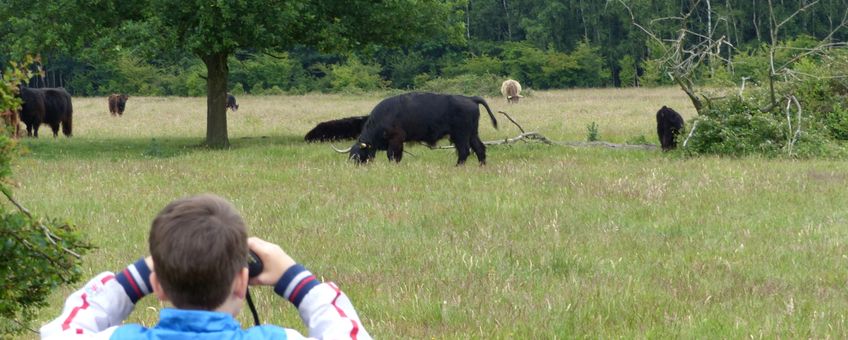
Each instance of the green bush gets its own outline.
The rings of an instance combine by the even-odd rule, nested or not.
[[[385,88],[389,83],[383,80],[379,74],[381,69],[380,65],[372,64],[364,64],[357,57],[352,57],[345,63],[330,66],[330,72],[329,74],[331,89],[336,92],[357,93],[380,90]]]
[[[500,96],[500,86],[503,79],[497,76],[490,74],[476,75],[466,74],[450,78],[438,78],[429,80],[418,86],[418,90],[438,93],[453,94],[461,94],[471,96]]]
[[[575,49],[570,55],[576,62],[579,67],[575,79],[575,85],[579,87],[601,87],[611,84],[611,73],[598,47],[591,45],[588,41],[584,40],[579,43]]]
[[[242,95],[246,93],[243,85],[242,84],[237,82],[230,91],[230,93],[236,96]]]
[[[697,124],[685,151],[690,154],[713,154],[733,156],[762,155],[770,157],[787,156],[806,158],[811,157],[837,157],[843,153],[840,146],[831,139],[828,131],[822,125],[810,120],[809,115],[802,117],[802,130],[793,144],[789,141],[794,138],[798,123],[794,111],[790,112],[793,121],[793,130],[789,129],[784,108],[780,107],[768,112],[760,112],[761,105],[750,99],[734,97],[726,101],[715,103],[702,115],[696,118],[693,124]]]
[[[505,63],[497,57],[492,57],[485,55],[480,56],[474,56],[467,59],[464,63],[454,67],[448,66],[445,70],[445,74],[449,76],[458,76],[464,74],[483,74],[506,75],[505,68]]]
[[[640,79],[640,85],[651,87],[666,86],[674,84],[673,80],[669,76],[662,61],[658,59],[649,59],[642,62],[643,73]]]
[[[628,87],[637,86],[638,84],[636,65],[636,63],[633,57],[629,55],[624,55],[618,62],[620,69],[619,74],[619,78],[621,82],[621,87]]]

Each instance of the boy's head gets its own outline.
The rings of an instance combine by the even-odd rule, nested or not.
[[[160,284],[175,307],[185,309],[213,310],[223,304],[231,292],[235,276],[245,267],[248,254],[246,227],[243,220],[231,203],[220,197],[208,194],[179,199],[172,202],[163,209],[153,221],[149,237],[149,249],[153,259],[155,273]]]

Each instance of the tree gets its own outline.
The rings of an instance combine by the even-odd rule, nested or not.
[[[365,48],[372,44],[402,44],[439,36],[455,39],[462,39],[462,18],[451,18],[452,2],[429,0],[373,1],[269,1],[262,7],[251,1],[151,0],[151,15],[145,19],[155,22],[159,31],[173,47],[181,47],[191,51],[204,62],[207,73],[207,124],[206,145],[215,148],[223,148],[229,146],[225,106],[229,69],[227,60],[237,50],[254,50],[260,52],[280,51],[299,45],[313,46],[323,50],[346,51]]]
[[[267,1],[259,5],[256,1],[238,0],[153,0],[126,2],[100,1],[7,0],[0,7],[0,17],[10,18],[9,22],[0,27],[0,39],[13,42],[4,49],[15,50],[18,54],[40,52],[83,56],[89,53],[102,56],[118,55],[123,41],[134,41],[142,53],[156,48],[167,51],[188,51],[200,59],[206,68],[207,107],[207,131],[205,144],[215,149],[229,146],[225,106],[229,67],[228,60],[237,50],[258,54],[279,52],[303,46],[344,53],[356,50],[366,50],[375,45],[400,45],[434,38],[449,41],[462,41],[463,21],[461,12],[453,12],[457,4],[449,0],[387,0],[379,1],[351,0]],[[91,63],[103,62],[95,58],[91,58]]]

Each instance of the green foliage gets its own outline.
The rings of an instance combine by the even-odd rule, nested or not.
[[[457,67],[447,67],[445,71],[446,74],[453,76],[464,74],[483,74],[506,75],[505,66],[503,61],[496,57],[492,57],[485,55],[480,56],[473,56],[469,58],[462,64]]]
[[[409,53],[396,54],[387,61],[385,68],[389,75],[389,80],[391,85],[396,88],[407,89],[415,86],[415,77],[427,70],[428,62],[422,54],[414,51]]]
[[[668,75],[662,61],[657,59],[648,59],[642,64],[643,74],[640,78],[640,85],[651,87],[666,86],[673,84],[673,80]]]
[[[72,223],[55,219],[44,219],[33,215],[12,199],[9,181],[12,159],[17,153],[16,142],[3,132],[0,136],[0,191],[13,203],[17,206],[18,210],[0,212],[0,275],[3,279],[0,283],[0,337],[7,335],[21,333],[29,327],[29,323],[39,308],[46,305],[46,299],[59,285],[76,282],[80,277],[80,255],[92,247],[84,241],[77,229]],[[30,75],[23,70],[35,59],[29,58],[21,65],[14,63],[4,71],[0,89],[0,109],[18,109],[21,103],[14,95],[18,83]]]
[[[246,93],[243,85],[241,85],[243,84],[238,82],[237,81],[230,91],[230,93],[236,96],[242,95]]]
[[[488,74],[475,75],[473,74],[465,74],[450,78],[439,78],[427,80],[417,87],[418,90],[438,93],[471,95],[484,96],[496,96],[500,95],[500,87],[502,79],[496,75]]]
[[[610,84],[611,77],[611,73],[606,64],[603,57],[599,53],[599,48],[591,45],[588,41],[585,40],[578,43],[577,47],[571,54],[579,67],[575,79],[575,85],[579,87],[600,87]]]
[[[685,150],[697,154],[715,154],[739,156],[754,154],[777,156],[786,143],[785,132],[782,128],[780,117],[775,113],[760,113],[752,103],[737,98],[726,102],[715,105],[704,115],[696,119],[697,127]]]
[[[586,140],[590,142],[599,140],[599,136],[598,127],[597,125],[594,121],[587,125],[587,135]]]
[[[790,111],[789,115],[793,125],[791,130],[783,107],[767,112],[761,112],[758,104],[754,100],[735,97],[728,100],[716,103],[694,121],[697,125],[685,151],[691,154],[715,154],[732,156],[761,155],[770,157],[789,156],[804,158],[815,157],[841,157],[845,152],[839,144],[834,143],[828,129],[816,121],[813,115],[807,114],[801,121],[802,130],[796,135],[799,123],[796,117],[797,111]]]
[[[636,65],[636,63],[633,57],[629,55],[626,55],[618,61],[619,69],[619,78],[621,82],[621,87],[626,87],[637,86],[638,84]]]
[[[368,64],[364,64],[356,57],[350,57],[346,63],[331,66],[329,77],[332,90],[337,92],[354,93],[359,93],[379,90],[387,87],[387,82],[382,79],[379,73],[380,69],[380,65]]]
[[[253,94],[257,94],[264,93],[275,86],[285,90],[295,87],[305,82],[307,78],[306,72],[298,61],[294,59],[287,53],[272,55],[263,54],[251,56],[242,60],[231,57],[228,63],[230,66],[229,83],[253,84],[249,91]]]

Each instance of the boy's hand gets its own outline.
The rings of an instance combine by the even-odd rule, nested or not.
[[[277,245],[263,240],[256,237],[250,237],[248,240],[248,247],[261,259],[263,266],[263,272],[248,281],[252,285],[275,285],[286,271],[297,263]]]

